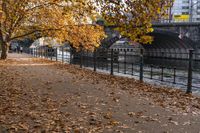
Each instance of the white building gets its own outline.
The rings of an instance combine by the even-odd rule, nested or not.
[[[190,21],[195,22],[200,22],[200,0],[175,0],[174,4],[171,11],[172,19],[172,21],[179,22],[186,21],[186,22]]]

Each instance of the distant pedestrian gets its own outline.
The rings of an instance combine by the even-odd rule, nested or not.
[[[23,48],[24,47],[20,46],[20,52],[23,53]]]

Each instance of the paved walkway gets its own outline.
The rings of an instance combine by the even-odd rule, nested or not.
[[[8,61],[0,61],[0,132],[15,132],[24,133],[28,132],[49,133],[53,132],[64,133],[96,133],[100,132],[105,133],[166,133],[200,133],[200,102],[199,98],[185,95],[184,93],[178,90],[163,88],[157,88],[146,84],[142,84],[132,79],[116,77],[93,72],[89,70],[81,70],[78,66],[70,65],[63,65],[58,63],[45,60],[32,58],[28,55],[10,54]]]

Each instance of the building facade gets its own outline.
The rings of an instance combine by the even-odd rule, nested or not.
[[[172,8],[170,13],[172,17],[171,18],[173,22],[200,22],[200,0],[175,0]]]

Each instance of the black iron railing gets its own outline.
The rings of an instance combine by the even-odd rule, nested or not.
[[[46,47],[42,48],[35,48],[27,50],[28,53],[36,57],[46,58],[50,60],[59,61],[63,63],[75,64],[80,65],[81,69],[83,67],[91,68],[95,71],[103,70],[103,71],[111,74],[112,75],[117,75],[121,74],[123,76],[127,76],[138,77],[141,82],[149,80],[152,82],[156,81],[156,83],[167,85],[170,85],[181,88],[185,88],[187,93],[190,93],[195,90],[200,90],[200,54],[196,53],[192,50],[190,50],[186,53],[154,53],[146,52],[142,49],[136,49],[131,51],[124,49],[125,50],[101,49],[95,50],[94,52],[84,51],[80,51],[78,52],[74,50],[67,48],[63,47],[55,48],[49,48]]]

